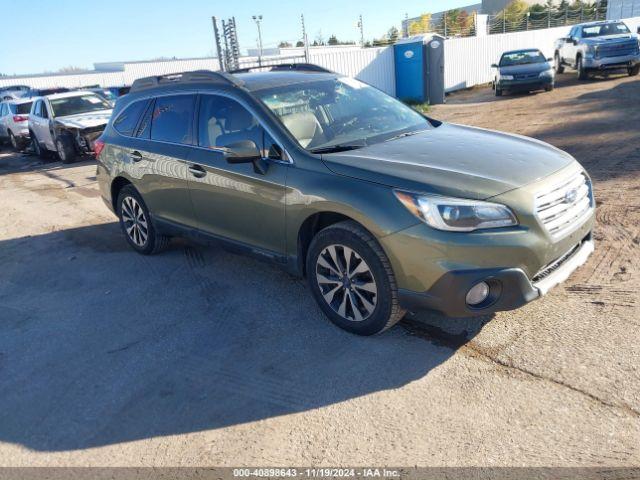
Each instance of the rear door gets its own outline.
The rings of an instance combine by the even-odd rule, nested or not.
[[[187,165],[190,149],[194,142],[193,123],[196,96],[192,94],[177,94],[134,102],[125,109],[114,122],[113,127],[122,137],[117,143],[127,172],[142,195],[149,209],[154,217],[179,225],[194,226],[194,214],[190,199],[187,178]]]
[[[285,253],[285,184],[287,171],[290,166],[284,152],[252,112],[238,101],[226,96],[211,94],[201,94],[200,99],[198,121],[198,148],[193,148],[193,154],[189,161],[190,168],[189,173],[191,195],[198,222],[199,228],[209,233],[230,239],[238,243],[259,249],[263,253],[280,255]],[[250,140],[256,143],[266,161],[264,172],[256,171],[252,163],[229,164],[219,148],[244,140]]]
[[[56,150],[54,141],[53,126],[53,121],[54,115],[50,105],[46,99],[42,99],[40,113],[41,111],[41,123],[39,129],[38,136],[41,143],[44,143],[47,149],[55,151]]]

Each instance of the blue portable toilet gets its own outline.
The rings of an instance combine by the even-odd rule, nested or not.
[[[404,101],[412,101],[422,103],[439,104],[444,103],[444,38],[437,35],[422,35],[401,40],[394,45],[396,89],[396,97]]]

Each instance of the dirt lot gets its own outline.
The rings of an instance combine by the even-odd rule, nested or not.
[[[0,465],[119,465],[124,466],[181,465],[397,465],[640,466],[640,135],[640,81],[624,77],[581,84],[565,75],[553,93],[495,99],[487,88],[457,94],[433,111],[434,117],[538,137],[572,153],[593,175],[598,203],[597,250],[586,266],[548,296],[517,311],[479,320],[451,320],[430,313],[412,317],[379,338],[357,338],[335,328],[325,320],[301,282],[272,266],[218,250],[176,241],[167,253],[154,257],[139,257],[128,248],[113,218],[97,195],[92,161],[66,166],[2,152],[0,159]]]

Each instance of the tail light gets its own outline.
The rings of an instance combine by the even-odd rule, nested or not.
[[[28,117],[26,116],[18,115],[14,115],[13,117],[13,121],[16,123],[23,122],[28,120]]]
[[[99,138],[95,140],[94,145],[93,147],[96,158],[98,158],[105,146],[105,142]]]

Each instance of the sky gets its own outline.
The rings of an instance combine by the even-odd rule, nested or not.
[[[312,41],[321,33],[325,40],[334,33],[340,40],[360,40],[357,27],[358,15],[362,14],[365,39],[379,38],[393,26],[399,27],[405,14],[413,17],[425,12],[433,12],[470,4],[474,0],[404,0],[397,2],[386,0],[353,1],[345,0],[223,0],[108,0],[100,2],[81,0],[30,0],[27,7],[22,0],[0,0],[4,18],[3,27],[0,31],[0,73],[8,75],[49,72],[70,66],[91,69],[94,62],[145,60],[161,57],[200,57],[212,55],[215,49],[212,30],[211,15],[223,19],[235,16],[241,49],[254,48],[257,43],[257,30],[251,15],[263,15],[262,28],[264,47],[275,47],[281,41],[295,42],[301,37],[300,14],[304,14],[309,40]]]

